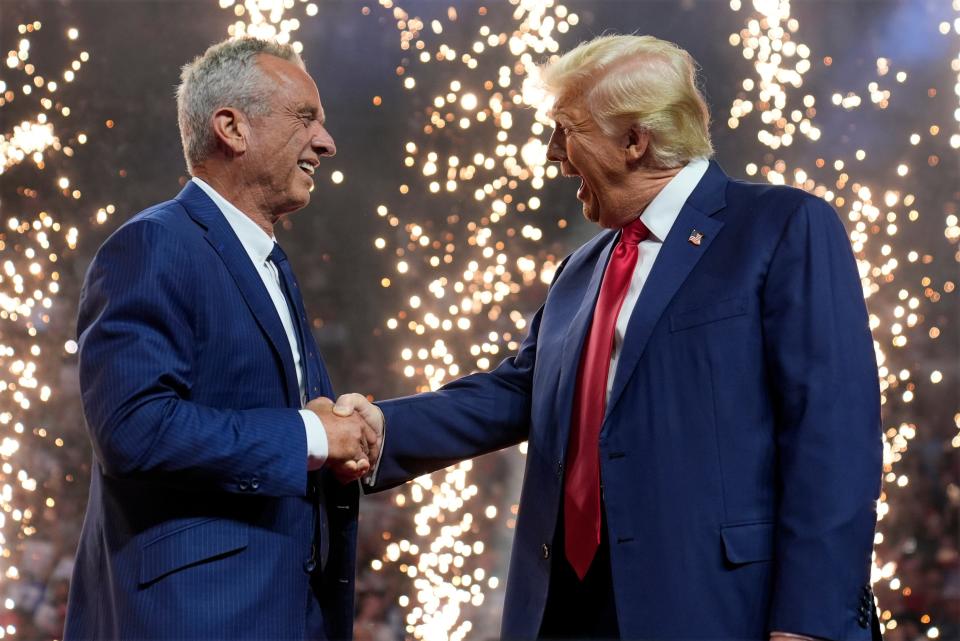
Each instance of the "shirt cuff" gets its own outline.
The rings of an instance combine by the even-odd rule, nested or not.
[[[306,434],[307,444],[307,456],[308,470],[316,470],[323,466],[328,456],[329,449],[326,432],[321,420],[312,410],[299,410],[303,421]]]
[[[808,637],[810,636],[784,632],[774,631],[769,634],[773,635],[777,635],[800,641],[817,641],[812,637]]]

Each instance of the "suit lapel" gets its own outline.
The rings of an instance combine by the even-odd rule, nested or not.
[[[220,256],[235,282],[252,314],[268,339],[282,365],[289,407],[300,407],[299,388],[290,345],[275,307],[246,251],[215,203],[195,183],[189,182],[177,197],[189,215],[206,230],[206,239]]]
[[[627,329],[606,411],[608,417],[619,400],[646,347],[652,333],[669,303],[722,228],[723,222],[710,217],[724,207],[727,177],[715,162],[711,161],[709,168],[682,208],[665,240],[633,310]],[[690,240],[693,234],[701,234],[695,243]]]
[[[617,238],[617,233],[611,233],[601,249],[594,265],[592,274],[577,311],[564,337],[560,365],[560,370],[555,404],[555,410],[559,428],[557,432],[561,450],[559,454],[564,456],[567,442],[577,375],[582,351],[586,335],[591,323],[604,272]]]

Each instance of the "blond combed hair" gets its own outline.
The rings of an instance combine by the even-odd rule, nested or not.
[[[631,127],[638,127],[650,133],[649,152],[655,165],[662,167],[677,167],[697,157],[710,157],[713,152],[709,131],[710,115],[706,102],[697,85],[697,66],[690,54],[675,44],[647,35],[605,35],[581,44],[541,70],[541,79],[547,91],[557,97],[565,94],[582,93],[589,111],[606,135],[616,135]]]

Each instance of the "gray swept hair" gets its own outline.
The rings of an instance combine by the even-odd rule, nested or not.
[[[662,167],[677,167],[697,157],[710,157],[713,152],[709,130],[710,116],[708,107],[698,86],[696,62],[688,52],[673,43],[646,35],[605,35],[581,44],[541,69],[541,81],[548,92],[554,96],[574,91],[583,92],[588,109],[600,128],[608,135],[614,135],[631,126],[637,126],[651,133],[649,150],[656,165]]]
[[[187,168],[192,173],[195,165],[202,163],[216,147],[216,140],[211,125],[211,117],[216,110],[223,107],[234,107],[251,118],[268,113],[271,89],[266,76],[256,63],[257,55],[270,55],[304,66],[302,59],[292,46],[253,37],[225,40],[210,47],[201,55],[182,67],[181,82],[176,91],[178,121]]]

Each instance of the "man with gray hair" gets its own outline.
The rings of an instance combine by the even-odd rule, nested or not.
[[[503,616],[502,638],[746,639],[880,639],[870,584],[871,553],[881,472],[878,377],[859,275],[843,225],[829,204],[801,190],[733,181],[711,160],[708,108],[697,87],[694,61],[678,46],[649,36],[605,36],[583,44],[544,68],[543,79],[555,99],[548,158],[582,182],[577,193],[585,217],[604,229],[563,261],[519,351],[492,372],[472,374],[430,393],[373,404],[355,393],[337,399],[337,413],[357,412],[379,430],[386,419],[392,432],[379,464],[377,489],[385,489],[453,462],[526,440],[529,444]]]
[[[178,116],[190,181],[175,199],[150,207],[127,221],[101,247],[89,268],[81,295],[78,324],[80,379],[84,413],[94,450],[89,501],[70,592],[65,639],[350,639],[352,635],[358,489],[356,481],[377,459],[380,436],[359,419],[332,415],[332,386],[313,338],[291,265],[272,234],[276,221],[308,204],[316,165],[335,152],[316,86],[292,47],[246,37],[217,44],[184,68],[178,94]]]

